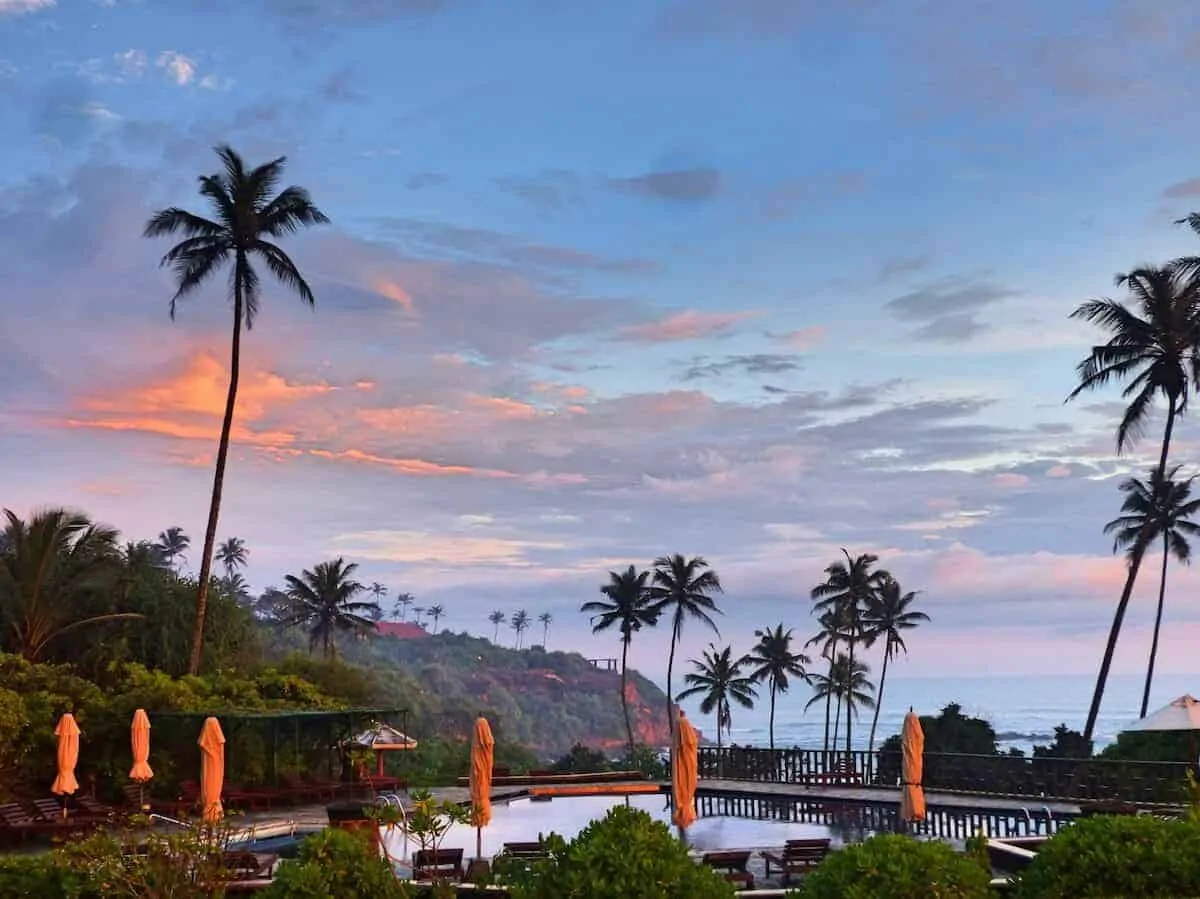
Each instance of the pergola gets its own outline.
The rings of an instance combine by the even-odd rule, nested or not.
[[[149,712],[152,726],[161,723],[168,724],[172,730],[185,728],[198,734],[203,720],[211,715],[218,718],[229,743],[236,744],[238,731],[251,728],[263,730],[269,735],[270,757],[269,782],[279,785],[278,753],[281,747],[291,741],[297,760],[301,753],[301,732],[316,727],[322,728],[324,749],[341,753],[357,733],[380,722],[399,718],[401,731],[407,731],[408,713],[407,708],[355,707],[335,709],[260,711],[217,710],[207,711],[171,711]],[[334,778],[332,753],[329,757],[329,777]],[[186,726],[194,723],[194,728]]]

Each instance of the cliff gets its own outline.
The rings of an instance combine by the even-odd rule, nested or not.
[[[409,728],[417,739],[433,734],[448,737],[467,737],[475,717],[481,713],[487,716],[498,739],[519,743],[547,757],[563,754],[577,743],[618,753],[627,741],[620,699],[620,672],[596,669],[578,653],[546,652],[539,647],[518,651],[498,646],[482,638],[444,633],[424,639],[406,639],[383,635],[348,649],[348,660],[369,667],[388,691],[380,699],[410,708]],[[655,747],[667,745],[666,694],[632,669],[626,686],[636,741]]]

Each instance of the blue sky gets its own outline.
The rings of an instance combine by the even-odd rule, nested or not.
[[[726,580],[730,623],[723,637],[742,649],[756,626],[780,620],[808,630],[807,592],[841,548],[876,552],[908,588],[920,590],[935,621],[913,643],[910,673],[1095,669],[1121,570],[1099,529],[1117,508],[1116,481],[1148,464],[1152,441],[1124,460],[1113,455],[1114,394],[1062,405],[1091,334],[1066,316],[1082,299],[1111,292],[1114,272],[1196,250],[1196,238],[1171,223],[1200,204],[1195,125],[1186,113],[1200,58],[1196,10],[1184,1],[1049,4],[779,0],[571,3],[432,0],[250,0],[240,3],[0,0],[0,275],[0,457],[9,473],[0,502],[22,512],[51,502],[79,506],[141,538],[174,524],[201,534],[227,354],[228,310],[215,286],[168,321],[169,278],[154,266],[165,247],[139,238],[147,214],[163,205],[195,205],[194,176],[214,170],[213,144],[228,141],[254,163],[280,154],[334,222],[288,245],[318,293],[315,313],[273,290],[251,335],[222,530],[251,544],[250,579],[258,588],[339,552],[362,563],[363,576],[444,604],[449,627],[484,631],[491,608],[553,611],[560,640],[599,651],[572,610],[593,594],[609,569],[675,551],[707,555]],[[1178,598],[1169,606],[1164,668],[1186,672],[1200,621]],[[1153,589],[1147,580],[1117,662],[1122,671],[1143,665]],[[1190,466],[1198,437],[1185,423],[1176,459]],[[1177,570],[1173,598],[1200,587],[1191,571]],[[634,654],[650,673],[662,649],[650,640]],[[692,653],[711,638],[697,630],[684,641]]]

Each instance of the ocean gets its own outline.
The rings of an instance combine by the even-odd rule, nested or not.
[[[898,731],[910,706],[920,715],[936,715],[947,703],[958,702],[965,714],[989,720],[996,732],[1000,749],[1017,748],[1028,755],[1034,745],[1051,743],[1055,726],[1062,724],[1082,732],[1094,686],[1094,676],[1025,676],[940,678],[888,678],[875,744]],[[777,698],[775,741],[777,747],[821,748],[824,737],[824,706],[815,706],[805,713],[804,708],[812,693],[802,684]],[[1098,751],[1138,718],[1144,677],[1114,674],[1109,681],[1096,728],[1095,741]],[[756,746],[768,746],[768,701],[764,690],[754,710],[733,709],[732,737],[723,736],[722,742]],[[1150,713],[1185,693],[1200,694],[1200,675],[1161,674],[1156,676],[1149,709]],[[714,716],[700,714],[697,701],[689,700],[682,703],[690,719],[708,740],[715,739]],[[857,719],[851,741],[856,748],[867,748],[872,712],[864,711]]]

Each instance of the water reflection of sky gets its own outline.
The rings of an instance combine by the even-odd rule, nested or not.
[[[625,803],[624,797],[597,796],[593,797],[561,797],[548,802],[534,802],[526,798],[493,805],[493,820],[483,831],[483,854],[488,857],[498,853],[506,842],[532,841],[552,832],[570,840],[595,819],[602,818],[611,807]],[[789,839],[830,837],[830,829],[819,824],[747,819],[732,817],[709,817],[700,819],[687,831],[687,843],[699,852],[719,849],[776,846]],[[648,813],[655,819],[672,826],[666,795],[636,795],[629,797],[629,804]],[[448,849],[463,848],[468,857],[475,855],[476,830],[468,826],[454,826],[441,845]],[[389,854],[397,858],[406,858],[412,847],[405,853],[402,835],[394,832],[387,838]]]

